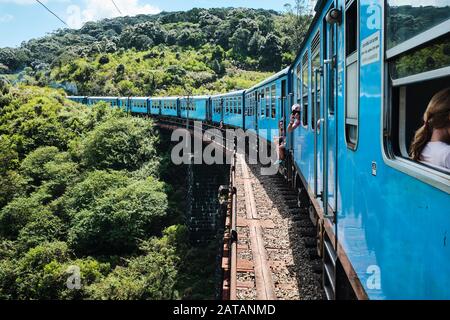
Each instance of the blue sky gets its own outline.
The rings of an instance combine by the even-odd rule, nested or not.
[[[34,0],[0,0],[0,47],[17,46],[23,41],[42,36],[64,26],[59,20],[53,16]],[[115,0],[116,3],[123,15],[135,15],[141,13],[150,14],[165,11],[187,10],[194,7],[246,7],[272,9],[282,12],[285,3],[291,2],[291,0],[180,0]],[[111,0],[40,0],[64,20],[70,27],[79,28],[84,22],[114,17],[120,15]]]

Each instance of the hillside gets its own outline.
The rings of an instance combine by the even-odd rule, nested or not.
[[[123,17],[87,23],[80,30],[62,29],[45,37],[24,42],[19,48],[0,48],[0,72],[11,81],[33,85],[61,87],[71,94],[124,95],[152,95],[181,94],[185,92],[201,93],[221,92],[248,87],[292,62],[311,17],[294,14],[294,8],[283,14],[274,11],[237,8],[195,9],[185,12],[165,12],[155,15],[142,15],[134,17]]]

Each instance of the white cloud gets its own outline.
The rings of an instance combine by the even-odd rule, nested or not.
[[[410,5],[415,7],[426,6],[431,6],[442,7],[449,6],[450,4],[449,0],[395,0],[393,1],[388,1],[393,5],[399,6],[406,5]]]
[[[106,18],[113,18],[121,15],[114,5],[112,1],[98,0],[83,0],[84,4],[81,7],[77,5],[71,5],[67,8],[67,12],[68,17],[67,22],[70,27],[75,28],[79,28],[86,22],[91,21],[95,21]],[[134,16],[140,14],[155,14],[162,11],[158,8],[149,4],[141,4],[140,0],[114,0],[123,16]]]
[[[14,18],[14,16],[10,14],[2,14],[4,15],[0,15],[0,23],[7,23],[13,20]]]
[[[20,5],[30,5],[38,3],[34,0],[0,0],[0,3],[8,3]],[[70,0],[39,0],[43,3],[46,4],[50,2],[56,2],[63,3],[72,1]]]

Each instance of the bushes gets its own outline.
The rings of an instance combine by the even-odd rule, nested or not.
[[[152,239],[141,244],[141,249],[144,254],[128,261],[127,267],[118,267],[102,281],[97,284],[92,285],[90,289],[93,299],[111,300],[142,300],[146,299],[153,300],[174,299],[179,298],[179,294],[176,289],[177,278],[178,274],[177,270],[180,262],[180,258],[177,249],[179,237],[185,235],[185,228],[174,226],[164,231],[165,236],[160,239]]]
[[[164,192],[164,185],[150,178],[145,181],[139,181],[122,188],[112,188],[102,198],[98,199],[92,209],[83,210],[74,216],[69,236],[70,244],[80,252],[86,254],[122,254],[136,249],[138,241],[156,233],[160,228],[159,219],[165,215],[168,206],[167,197]],[[92,243],[97,244],[92,247]]]
[[[83,150],[83,159],[85,166],[101,169],[107,168],[115,170],[123,170],[121,169],[135,170],[147,160],[155,155],[154,145],[156,141],[151,124],[146,120],[135,118],[121,118],[119,119],[112,119],[100,125],[90,133],[84,141]]]
[[[122,111],[112,109],[102,103],[90,108],[66,101],[58,91],[21,86],[19,90],[13,86],[8,93],[13,99],[0,113],[0,182],[9,183],[0,189],[0,299],[167,299],[180,298],[186,287],[192,285],[186,272],[205,274],[203,266],[193,263],[200,256],[189,249],[186,226],[170,226],[181,221],[182,205],[174,202],[174,196],[167,197],[176,187],[159,181],[158,176],[167,177],[168,154],[156,152],[156,138],[151,121],[129,117]],[[39,141],[32,135],[25,135],[18,126],[29,123],[30,118],[39,122],[51,121],[61,139],[46,139],[55,133],[41,131],[46,138]],[[81,288],[73,288],[71,280],[78,279],[78,270]],[[24,148],[23,142],[28,139],[30,143]],[[195,289],[202,291],[199,281]],[[32,105],[40,101],[47,101],[41,104]],[[192,62],[191,68],[199,67]],[[181,71],[174,67],[173,73]]]

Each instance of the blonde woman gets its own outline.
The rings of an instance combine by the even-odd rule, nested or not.
[[[410,155],[414,161],[419,161],[450,170],[450,87],[440,91],[434,95],[429,103],[424,115],[424,123],[422,127],[416,131],[415,136],[410,149]]]

